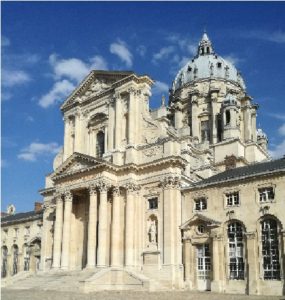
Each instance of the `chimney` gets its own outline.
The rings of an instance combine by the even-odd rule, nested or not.
[[[41,202],[35,202],[34,207],[34,211],[37,213],[41,211],[42,210],[42,206],[43,206]]]

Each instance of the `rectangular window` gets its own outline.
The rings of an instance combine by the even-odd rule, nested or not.
[[[199,198],[195,200],[195,210],[198,211],[206,210],[207,208],[207,203],[206,198],[202,197],[203,198]]]
[[[158,207],[158,201],[157,197],[149,199],[148,198],[149,209],[157,209]]]
[[[274,200],[274,192],[273,187],[267,187],[263,188],[259,188],[258,190],[259,192],[259,201],[261,202],[265,202]]]
[[[239,192],[235,192],[231,193],[227,193],[226,196],[227,206],[229,207],[236,206],[240,205]]]

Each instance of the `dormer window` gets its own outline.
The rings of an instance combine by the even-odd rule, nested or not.
[[[220,62],[218,62],[217,65],[218,68],[221,68],[222,67],[222,63]]]
[[[211,53],[210,52],[210,48],[208,46],[207,48],[207,54]]]
[[[192,69],[189,65],[188,67],[188,72],[191,72],[192,70]]]

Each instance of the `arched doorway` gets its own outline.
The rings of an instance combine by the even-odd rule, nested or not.
[[[29,271],[30,267],[30,249],[29,245],[25,244],[24,244],[23,248],[23,252],[24,266],[24,271]]]

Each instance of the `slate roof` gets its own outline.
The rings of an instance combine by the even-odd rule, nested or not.
[[[280,159],[257,163],[250,165],[227,170],[203,180],[196,183],[186,189],[193,187],[200,187],[217,184],[222,182],[226,182],[246,178],[263,175],[268,175],[272,173],[281,172],[285,172],[285,157]]]
[[[36,219],[41,219],[43,214],[43,210],[42,210],[38,212],[32,211],[27,212],[19,213],[12,215],[5,216],[1,218],[1,225],[7,225],[11,223],[17,223],[25,221],[28,221]]]

